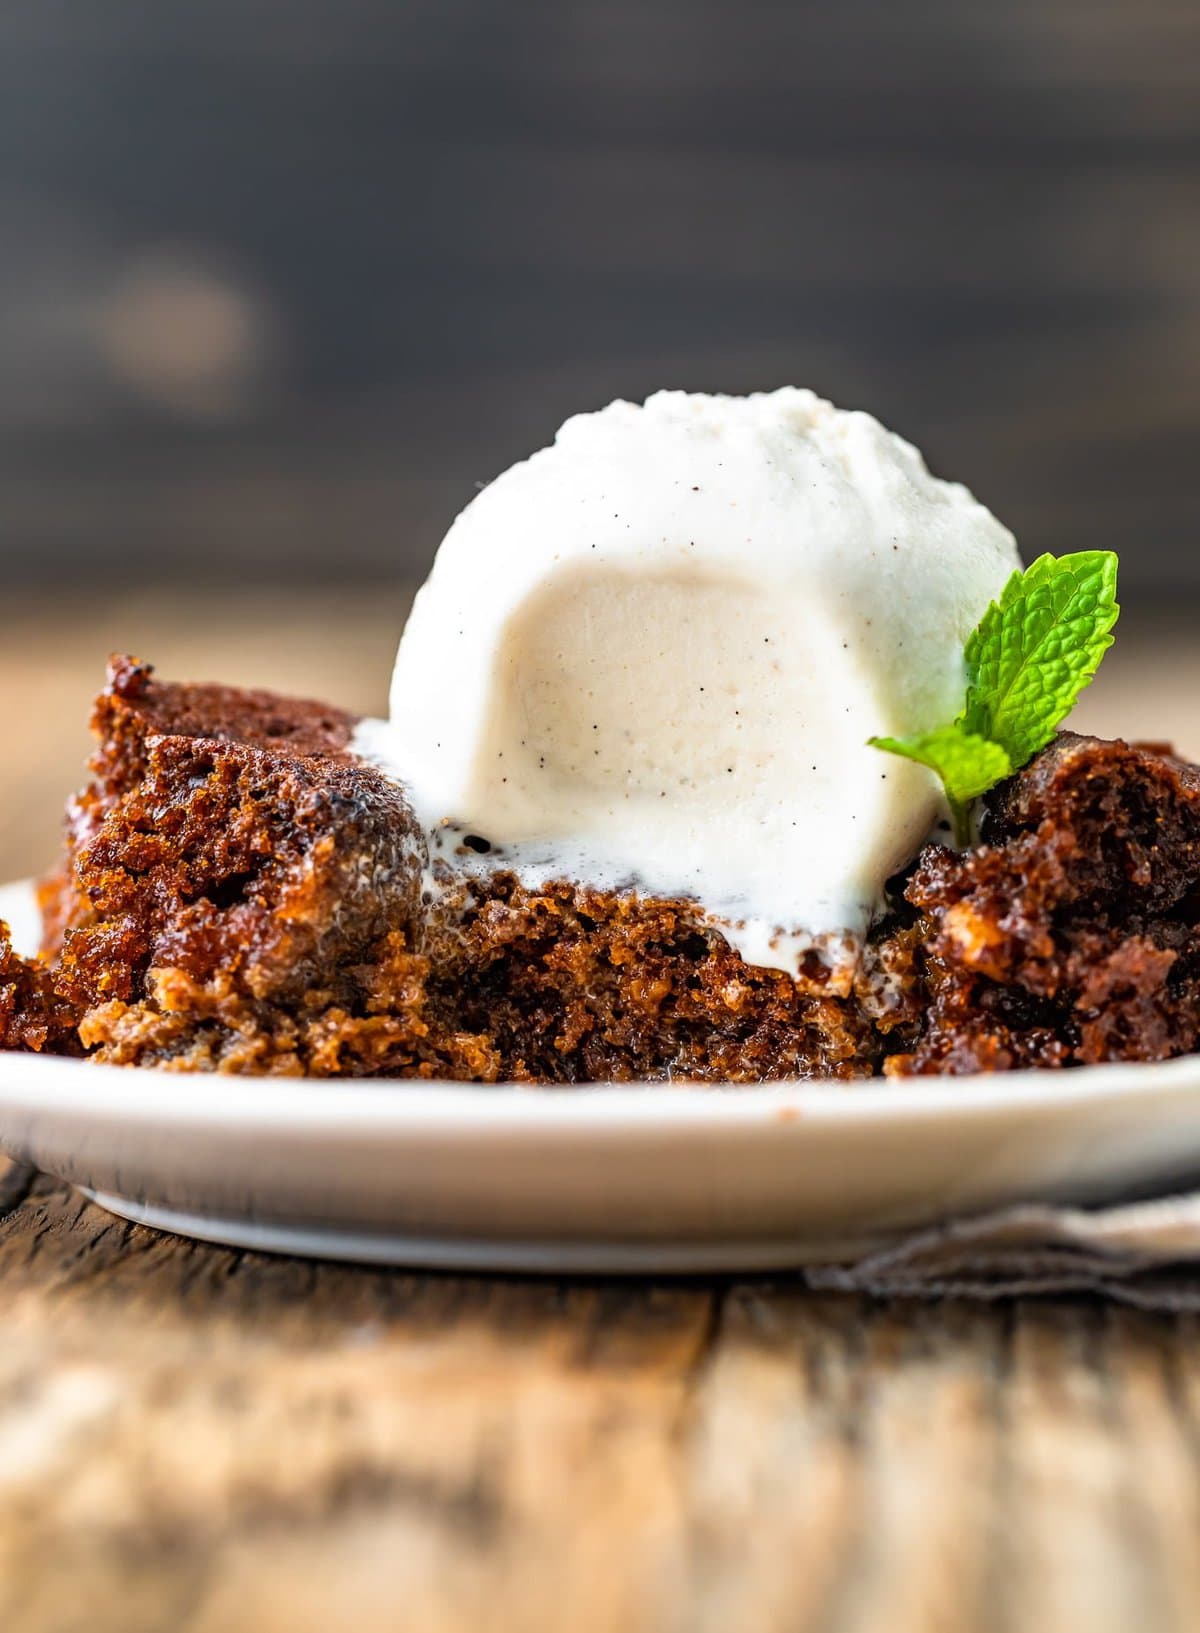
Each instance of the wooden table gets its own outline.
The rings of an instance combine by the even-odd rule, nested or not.
[[[168,1239],[112,1219],[57,1182],[42,1178],[0,1223],[0,1627],[17,1633],[307,1633],[330,1628],[599,1633],[802,1633],[1041,1633],[1191,1633],[1200,1622],[1200,1358],[1195,1321],[1149,1317],[1090,1302],[982,1306],[890,1305],[811,1295],[787,1281],[705,1285],[527,1281],[391,1273],[261,1257]]]
[[[1073,1633],[1188,1633],[1200,1626],[1200,1337],[1195,1318],[1147,1316],[1085,1300],[983,1305],[889,1304],[809,1293],[795,1280],[702,1284],[533,1281],[392,1273],[261,1257],[162,1237],[112,1219],[49,1177],[27,1184],[10,1171],[0,1189],[0,1630],[22,1633],[302,1633],[333,1628],[598,1633]],[[383,695],[394,607],[320,605],[300,596],[276,613],[271,635],[202,601],[80,610],[74,628],[10,605],[0,675],[7,680],[10,779],[2,854],[11,873],[46,857],[46,826],[80,750],[78,718],[104,647],[129,640],[170,669],[297,684],[367,706]],[[1132,638],[1089,707],[1116,729],[1185,735],[1190,723],[1163,682],[1188,666],[1147,628]]]

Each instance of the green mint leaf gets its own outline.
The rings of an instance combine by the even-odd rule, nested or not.
[[[1002,746],[1015,769],[1046,745],[1093,676],[1113,638],[1111,632],[1120,612],[1116,599],[1117,557],[1110,551],[1088,551],[1057,558],[1044,554],[1024,572],[1015,572],[968,640],[964,652],[968,677],[967,699],[959,722],[966,732]]]
[[[972,801],[1011,773],[1014,767],[1006,750],[1000,745],[955,723],[929,732],[900,738],[871,737],[870,745],[929,767],[941,777],[954,822],[956,837],[961,844],[968,843],[970,835],[969,806]]]
[[[869,744],[927,766],[941,777],[959,843],[970,842],[969,804],[1026,762],[1048,743],[1092,677],[1110,644],[1119,612],[1116,596],[1117,558],[1112,552],[1092,551],[1056,558],[1046,555],[1010,577],[999,599],[991,603],[963,650],[968,683],[963,707],[954,724],[901,738],[872,737]]]

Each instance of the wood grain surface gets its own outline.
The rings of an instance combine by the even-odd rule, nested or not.
[[[544,1282],[399,1274],[270,1258],[190,1244],[117,1222],[58,1183],[43,1178],[0,1224],[0,1627],[19,1633],[303,1633],[330,1628],[602,1633],[879,1633],[1186,1632],[1200,1624],[1200,1351],[1195,1323],[1080,1302],[989,1306],[887,1305],[806,1294],[785,1282],[707,1286]]]

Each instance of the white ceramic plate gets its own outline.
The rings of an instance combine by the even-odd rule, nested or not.
[[[756,1088],[604,1087],[565,1090],[188,1076],[13,1054],[0,1056],[0,1146],[80,1185],[109,1210],[144,1223],[234,1245],[387,1263],[543,1271],[701,1271],[781,1267],[857,1253],[896,1231],[1021,1200],[1076,1202],[1113,1198],[1200,1173],[1200,1056],[1165,1064],[845,1087],[795,1083]],[[37,927],[27,886],[0,890],[0,908],[27,946]]]

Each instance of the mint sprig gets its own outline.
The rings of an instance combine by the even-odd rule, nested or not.
[[[903,738],[875,737],[870,739],[871,745],[925,765],[940,775],[958,834],[966,832],[968,807],[973,800],[1010,774],[1014,768],[1009,756],[1002,746],[979,735],[965,730],[956,722],[931,732]]]
[[[1046,745],[1094,675],[1113,638],[1111,633],[1120,612],[1116,599],[1117,557],[1112,551],[1088,551],[1057,558],[1045,554],[1024,571],[1016,571],[968,639],[964,651],[967,685],[963,707],[953,723],[904,737],[872,737],[871,745],[930,767],[942,780],[959,844],[970,841],[970,803],[1021,766]]]

